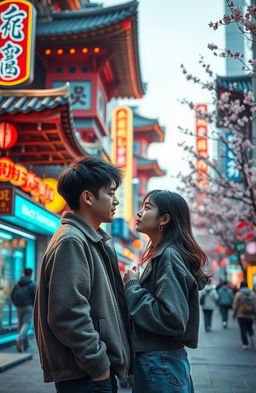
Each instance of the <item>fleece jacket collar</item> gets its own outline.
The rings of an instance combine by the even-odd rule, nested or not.
[[[79,229],[80,231],[84,233],[85,236],[94,242],[104,241],[105,242],[111,239],[111,238],[105,231],[100,228],[96,230],[87,222],[81,217],[78,215],[74,213],[70,212],[64,212],[61,219],[61,224],[67,224],[72,225]]]

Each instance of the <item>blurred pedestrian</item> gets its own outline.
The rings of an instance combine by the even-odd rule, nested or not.
[[[112,224],[118,203],[115,193],[123,178],[120,170],[108,162],[98,157],[88,157],[76,161],[61,173],[58,182],[58,191],[66,201],[71,210],[63,213],[60,226],[52,238],[44,255],[36,298],[34,315],[35,331],[45,382],[54,382],[57,393],[90,393],[117,392],[116,376],[123,380],[127,378],[130,363],[129,322],[122,281],[115,252],[109,243],[110,237],[99,227],[103,222]]]
[[[227,328],[228,324],[229,310],[232,309],[232,305],[234,297],[233,291],[229,288],[228,283],[228,281],[224,281],[220,288],[219,287],[218,292],[219,300],[218,300],[220,312],[221,315],[223,328]]]
[[[253,328],[253,321],[255,317],[256,313],[256,294],[248,288],[247,282],[244,279],[240,284],[240,290],[236,293],[233,304],[233,318],[237,318],[239,326],[243,349],[248,349],[248,343],[252,348],[255,344]]]
[[[216,304],[219,298],[215,285],[213,285],[210,279],[208,283],[203,290],[200,295],[200,304],[202,308],[204,317],[204,321],[205,331],[207,332],[211,331],[212,323],[212,319],[213,313],[216,308]]]
[[[132,324],[132,330],[133,346],[135,353],[133,393],[175,393],[194,393],[192,378],[190,374],[190,366],[185,347],[197,348],[198,339],[199,315],[198,289],[203,288],[209,277],[202,271],[208,258],[196,242],[192,234],[189,209],[186,202],[179,194],[167,191],[155,190],[148,193],[144,200],[142,209],[137,213],[136,230],[147,235],[150,241],[142,257],[142,263],[148,263],[140,279],[138,269],[127,271],[123,278],[125,285],[125,293]]]
[[[33,314],[33,308],[35,296],[36,288],[36,284],[33,282],[32,277],[33,270],[30,268],[24,268],[24,274],[21,278],[14,286],[11,292],[11,299],[17,310],[18,322],[18,336],[16,339],[16,347],[18,352],[28,351],[26,350],[29,348],[28,333],[31,326]]]

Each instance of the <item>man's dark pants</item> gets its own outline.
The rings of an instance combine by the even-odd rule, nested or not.
[[[102,381],[94,381],[88,376],[81,378],[73,380],[59,382],[55,383],[57,393],[117,393],[118,390],[117,386],[117,382],[115,376],[111,373],[110,377]]]

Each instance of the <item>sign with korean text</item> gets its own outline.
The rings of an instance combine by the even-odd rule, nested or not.
[[[36,10],[30,2],[25,0],[18,0],[14,1],[6,0],[1,2],[0,3],[0,87],[14,87],[29,84],[33,79],[34,68],[35,48]]]
[[[207,113],[208,109],[206,104],[198,104],[195,106],[196,112],[196,152],[200,157],[204,158],[208,157],[208,125],[206,121],[203,117],[205,113]],[[204,188],[208,188],[208,167],[203,159],[198,158],[196,161],[197,174],[196,175],[197,179],[196,181],[197,185]]]
[[[117,196],[119,200],[119,205],[117,211],[117,217],[124,218],[128,223],[132,217],[132,188],[133,166],[133,113],[130,107],[124,106],[116,106],[112,112],[112,122],[111,133],[113,142],[112,145],[112,162],[118,167],[124,171],[124,179],[122,184],[117,191]]]
[[[9,187],[0,187],[0,216],[4,216],[6,215],[8,216],[13,214],[13,188]]]

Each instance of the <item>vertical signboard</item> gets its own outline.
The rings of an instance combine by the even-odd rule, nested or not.
[[[9,216],[13,214],[13,188],[11,187],[0,187],[0,216],[4,216],[5,215]]]
[[[207,104],[198,104],[195,106],[196,112],[196,152],[200,157],[204,158],[208,156],[208,126],[206,120],[200,116],[208,111]],[[197,159],[196,162],[197,173],[196,174],[196,183],[199,187],[208,188],[208,167],[203,159]]]
[[[112,128],[111,132],[112,136],[112,162],[124,172],[124,179],[122,184],[117,191],[117,197],[119,200],[119,205],[117,209],[117,217],[124,218],[128,223],[132,217],[132,187],[133,165],[133,155],[132,151],[133,143],[133,113],[130,107],[124,106],[118,106],[113,109],[112,114]]]
[[[33,79],[34,64],[35,52],[34,54],[35,46],[36,11],[31,2],[24,0],[20,0],[12,1],[10,0],[0,1],[0,87],[9,88],[29,84]]]
[[[229,180],[236,182],[242,181],[241,180],[241,174],[236,164],[236,153],[237,153],[232,147],[232,143],[234,139],[235,139],[233,134],[231,133],[227,133],[226,136],[227,143],[226,148],[226,158],[225,162],[226,176]]]

